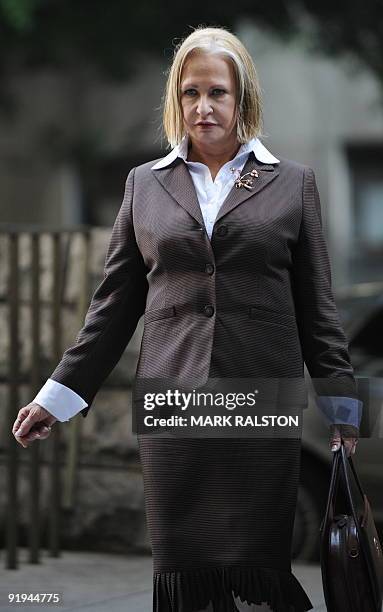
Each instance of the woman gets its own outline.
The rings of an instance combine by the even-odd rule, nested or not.
[[[144,313],[144,330],[136,376],[142,380],[171,378],[182,382],[248,378],[282,379],[303,377],[305,361],[331,428],[330,444],[344,442],[348,454],[355,452],[360,418],[353,371],[332,293],[329,262],[322,231],[319,198],[312,169],[291,160],[275,158],[260,142],[261,98],[254,62],[238,38],[222,27],[199,27],[178,45],[168,77],[164,105],[164,128],[172,150],[166,157],[132,168],[127,179],[124,199],[115,223],[106,258],[104,279],[93,296],[83,328],[33,402],[20,410],[12,432],[24,447],[36,437],[45,438],[54,420],[66,421],[79,411],[85,417],[102,382],[116,364],[134,332],[140,316]],[[153,553],[153,611],[158,612],[223,612],[269,610],[276,612],[302,612],[314,607],[291,570],[291,544],[300,465],[301,436],[231,438],[227,437],[169,438],[140,434],[138,440],[144,480],[146,512]]]

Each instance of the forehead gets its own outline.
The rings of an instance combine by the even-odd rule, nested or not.
[[[225,82],[232,82],[234,78],[234,69],[230,60],[221,55],[215,54],[210,54],[202,52],[194,52],[186,59],[181,75],[181,81],[184,83],[198,79],[202,81],[209,80],[218,80]]]

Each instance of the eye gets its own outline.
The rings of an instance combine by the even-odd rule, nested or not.
[[[221,95],[226,93],[227,92],[223,89],[219,88],[214,88],[212,91],[213,95]],[[189,96],[193,96],[196,92],[197,91],[193,88],[188,88],[190,89],[184,90],[183,94]]]

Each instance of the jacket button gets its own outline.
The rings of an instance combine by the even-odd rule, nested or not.
[[[205,272],[210,275],[212,275],[214,272],[214,265],[210,263],[207,263],[205,266]]]
[[[224,236],[226,235],[228,231],[228,227],[225,225],[220,225],[217,229],[216,233],[220,236]]]
[[[211,317],[214,313],[214,307],[211,305],[206,305],[204,308],[204,312],[206,316]]]

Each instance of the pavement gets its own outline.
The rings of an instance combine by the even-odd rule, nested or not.
[[[94,612],[152,612],[152,555],[122,555],[103,553],[62,551],[60,557],[50,557],[47,551],[42,550],[40,564],[31,564],[28,560],[28,550],[20,548],[18,558],[18,569],[6,569],[5,551],[1,550],[0,563],[0,612],[10,612],[14,610],[37,610],[37,607],[49,610],[58,609],[63,612],[86,612],[90,610]],[[315,564],[306,564],[292,563],[292,571],[308,594],[314,606],[314,612],[326,612],[322,589],[320,566]],[[24,603],[9,603],[9,593],[39,594],[44,593],[58,593],[60,599],[59,603],[44,604],[28,601]]]

